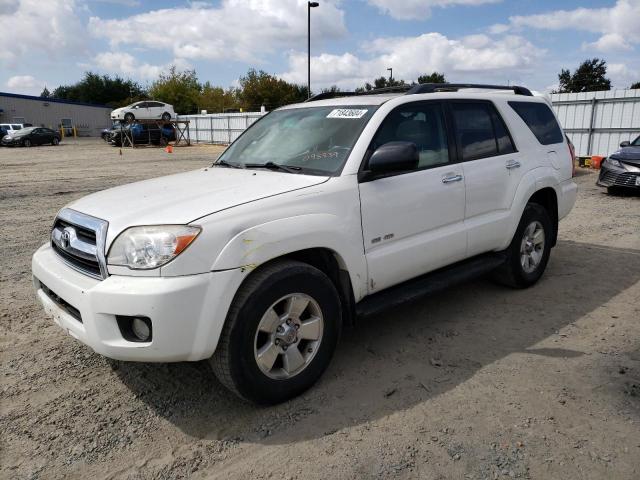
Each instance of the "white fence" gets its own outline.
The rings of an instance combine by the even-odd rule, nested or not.
[[[640,135],[640,89],[633,90],[615,90],[595,92],[551,94],[551,100],[559,120],[564,130],[575,145],[577,156],[599,155],[607,156],[619,147],[620,141],[631,140]]]
[[[202,115],[180,115],[177,120],[189,120],[189,134],[191,142],[198,143],[223,144],[228,144],[232,142],[247,128],[258,119],[266,113],[259,112],[249,112],[245,113],[210,114]]]

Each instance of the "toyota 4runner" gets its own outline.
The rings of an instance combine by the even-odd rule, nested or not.
[[[557,237],[558,221],[570,211],[576,199],[572,154],[549,103],[524,88],[459,84],[421,84],[401,93],[394,91],[364,95],[321,94],[306,102],[274,110],[247,129],[211,167],[117,187],[81,198],[61,210],[53,223],[50,241],[35,252],[31,266],[37,295],[47,313],[68,333],[104,356],[127,361],[167,362],[209,360],[220,382],[243,398],[266,405],[289,399],[313,385],[329,364],[344,324],[476,275],[491,273],[498,281],[518,289],[532,286],[542,275]]]

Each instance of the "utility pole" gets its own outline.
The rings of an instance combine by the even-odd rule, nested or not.
[[[311,96],[311,82],[310,63],[311,55],[310,51],[311,47],[310,40],[310,19],[311,9],[319,6],[319,2],[315,2],[307,1],[308,7],[308,84],[307,82],[308,90],[308,98],[312,97]]]
[[[389,86],[391,86],[393,79],[393,68],[387,68],[387,72],[388,71],[390,72],[389,79]]]

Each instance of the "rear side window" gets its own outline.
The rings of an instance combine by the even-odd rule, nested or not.
[[[511,138],[502,120],[492,105],[486,102],[451,102],[451,108],[455,124],[457,140],[460,147],[463,161],[468,161],[515,152],[516,151]]]
[[[563,142],[563,134],[551,110],[546,104],[537,102],[520,102],[510,101],[509,104],[528,126],[539,142],[543,145],[557,144]]]

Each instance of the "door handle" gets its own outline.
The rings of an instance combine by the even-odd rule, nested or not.
[[[445,184],[461,181],[464,177],[460,174],[456,174],[454,175],[448,175],[443,177],[442,179],[442,183]]]
[[[521,163],[515,160],[508,160],[505,165],[507,169],[512,169],[519,168],[521,165]]]

